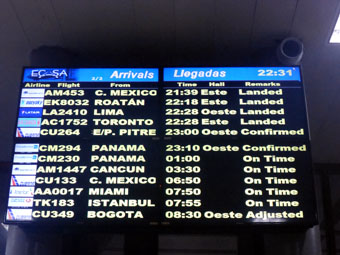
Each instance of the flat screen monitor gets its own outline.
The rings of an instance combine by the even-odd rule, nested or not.
[[[176,228],[225,228],[229,226],[254,225],[295,225],[310,226],[316,222],[316,218],[309,138],[304,91],[299,67],[197,67],[145,68],[37,68],[27,67],[23,72],[14,141],[13,160],[6,216],[5,222],[9,224],[64,224],[113,225],[125,227]]]

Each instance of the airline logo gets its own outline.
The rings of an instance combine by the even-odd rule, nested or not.
[[[35,176],[11,176],[11,181],[10,185],[13,186],[34,186],[35,184]]]
[[[16,163],[37,163],[38,159],[38,154],[14,154],[14,158],[13,162]]]
[[[20,108],[19,111],[19,117],[41,117],[42,115],[42,108]]]
[[[41,118],[19,118],[18,121],[18,127],[40,127],[41,123]]]
[[[33,198],[9,198],[8,205],[8,207],[32,207],[33,205]]]
[[[44,99],[38,98],[40,99],[36,98],[29,98],[25,99],[25,98],[20,100],[20,107],[43,107],[43,105]]]
[[[41,123],[41,118],[18,118],[18,127],[40,127]]]
[[[8,209],[7,212],[6,220],[11,221],[28,221],[32,220],[32,209],[15,209],[11,208],[13,209]]]
[[[22,128],[18,127],[16,133],[16,137],[40,137],[40,128]]]
[[[34,187],[19,187],[11,186],[10,188],[9,197],[33,197],[34,195]]]
[[[23,89],[21,95],[21,97],[27,98],[28,96],[29,98],[40,97],[38,98],[44,97],[45,91],[45,89]]]
[[[39,150],[39,144],[33,144],[29,143],[25,144],[23,143],[21,144],[15,144],[15,152],[27,153],[28,152],[38,152]]]
[[[22,165],[14,164],[12,168],[12,174],[15,175],[36,175],[37,165]]]

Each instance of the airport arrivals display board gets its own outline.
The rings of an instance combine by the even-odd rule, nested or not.
[[[303,86],[299,67],[173,67],[163,68],[26,68],[23,73],[14,142],[12,170],[5,223],[82,224],[97,225],[110,224],[125,227],[178,228],[199,227],[206,228],[248,225],[313,225],[316,221],[316,215],[308,127]]]

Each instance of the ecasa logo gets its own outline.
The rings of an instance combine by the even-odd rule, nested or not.
[[[66,70],[64,69],[36,69],[31,71],[31,76],[32,78],[36,78],[40,79],[42,78],[53,77],[57,79],[63,77],[67,77],[68,75]]]

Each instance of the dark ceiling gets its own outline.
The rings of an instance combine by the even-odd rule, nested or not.
[[[97,0],[0,0],[0,105],[1,109],[0,122],[6,124],[0,126],[0,161],[10,161],[12,135],[14,127],[20,78],[22,67],[35,63],[48,64],[63,63],[61,58],[47,59],[40,56],[40,61],[33,52],[42,54],[54,47],[66,49],[73,58],[65,64],[107,66],[209,66],[252,65],[273,64],[273,48],[285,37],[294,36],[302,40],[305,47],[302,64],[309,114],[314,162],[325,163],[340,163],[340,117],[340,45],[329,45],[328,41],[339,11],[339,0]]]

